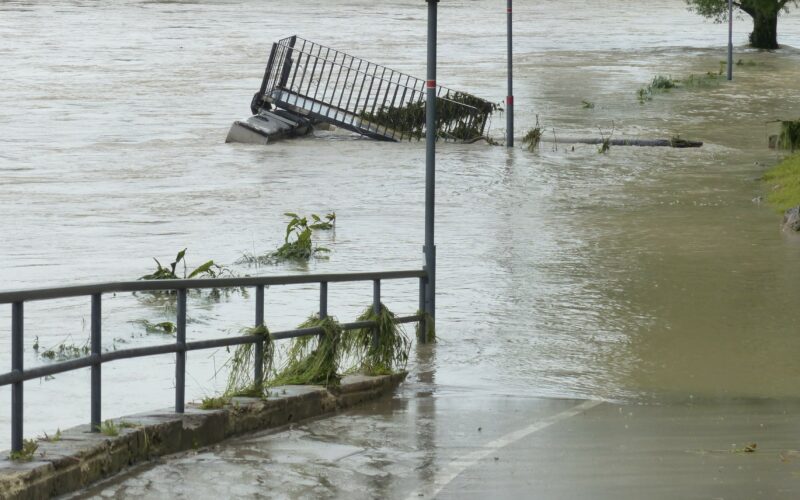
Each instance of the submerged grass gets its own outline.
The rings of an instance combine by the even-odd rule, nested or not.
[[[776,166],[765,173],[763,180],[768,191],[767,198],[768,202],[773,205],[776,209],[782,212],[790,208],[800,205],[800,152],[786,158]]]
[[[263,354],[260,360],[255,360],[255,344],[250,343],[237,346],[232,356],[225,364],[230,367],[225,397],[239,396],[256,397],[262,397],[264,393],[264,383],[258,384],[254,381],[255,363],[261,363],[262,371],[266,379],[273,372],[274,346],[272,339],[266,326],[262,324],[258,327],[246,328],[241,332],[245,335],[260,336],[263,340]]]
[[[411,342],[400,326],[395,320],[395,315],[381,303],[380,312],[376,313],[372,307],[368,308],[358,317],[357,321],[373,321],[377,324],[377,328],[363,328],[348,333],[341,342],[341,350],[343,354],[353,356],[356,361],[355,369],[367,375],[386,375],[405,368],[407,363]]]
[[[294,338],[288,349],[286,362],[282,369],[270,380],[269,385],[273,386],[288,385],[313,385],[338,386],[340,379],[338,372],[340,355],[340,348],[343,331],[338,322],[332,316],[320,319],[317,315],[313,315],[297,328],[322,328],[322,334]]]

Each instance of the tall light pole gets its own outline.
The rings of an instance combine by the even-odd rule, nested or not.
[[[732,82],[733,76],[733,0],[728,0],[728,9],[729,19],[728,28],[729,26],[728,35],[728,52],[727,75],[727,80]]]
[[[437,12],[439,0],[426,0],[428,7],[428,19],[426,105],[426,172],[425,195],[425,244],[424,248],[425,264],[427,272],[427,283],[425,297],[425,310],[431,317],[435,316],[436,249],[434,241],[434,212],[435,190],[435,151],[437,134],[436,125],[436,74],[437,52]]]
[[[513,94],[512,51],[512,0],[507,0],[507,61],[508,67],[507,71],[508,81],[508,89],[506,102],[507,132],[506,146],[510,148],[514,147],[514,98]]]

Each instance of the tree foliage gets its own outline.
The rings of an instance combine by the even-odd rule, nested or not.
[[[777,36],[777,18],[783,12],[788,12],[789,8],[800,4],[800,0],[737,0],[732,3],[736,9],[746,13],[753,18],[754,27],[750,37],[750,42],[753,47],[767,49],[778,49]],[[687,0],[690,10],[720,23],[728,20],[728,0]]]

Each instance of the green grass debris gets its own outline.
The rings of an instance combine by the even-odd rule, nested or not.
[[[236,347],[231,358],[224,365],[229,367],[228,381],[225,393],[225,397],[241,396],[246,397],[264,397],[264,381],[256,385],[255,376],[255,363],[261,363],[262,373],[265,379],[269,378],[273,371],[274,349],[274,344],[266,326],[261,324],[260,326],[243,329],[241,334],[261,337],[263,341],[262,359],[255,360],[255,343],[242,344]]]
[[[301,262],[307,262],[313,258],[327,258],[326,254],[331,251],[327,248],[315,245],[312,240],[314,228],[324,230],[333,228],[336,220],[335,213],[328,214],[324,222],[319,216],[312,214],[313,224],[309,224],[308,217],[300,217],[297,213],[288,212],[283,215],[290,218],[285,231],[284,244],[275,251],[260,255],[246,253],[236,262],[240,264],[260,265],[275,264],[288,261]],[[328,216],[332,216],[329,220]]]
[[[367,375],[383,375],[390,374],[405,368],[407,364],[411,341],[400,326],[395,320],[396,316],[381,303],[380,312],[376,313],[373,307],[369,307],[358,317],[357,321],[373,321],[378,325],[374,328],[364,328],[348,332],[341,341],[341,348],[342,354],[352,356],[356,361],[356,370]]]
[[[338,373],[339,365],[341,340],[343,332],[341,327],[335,319],[331,317],[320,319],[318,315],[313,315],[297,328],[321,328],[321,334],[294,338],[289,346],[284,366],[269,382],[270,386],[291,385],[312,385],[339,386],[340,378]]]
[[[31,461],[35,453],[39,447],[38,443],[34,440],[30,439],[23,439],[22,449],[18,451],[11,451],[8,457],[11,461],[22,462],[27,462]]]

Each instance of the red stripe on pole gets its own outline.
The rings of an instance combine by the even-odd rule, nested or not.
[[[514,96],[507,96],[506,103],[506,104],[511,105],[515,104],[514,103]]]
[[[507,11],[508,14],[511,14],[512,13],[512,9],[510,8],[508,8]]]
[[[427,88],[435,88],[436,86],[436,81],[434,80],[427,80],[426,85]]]

